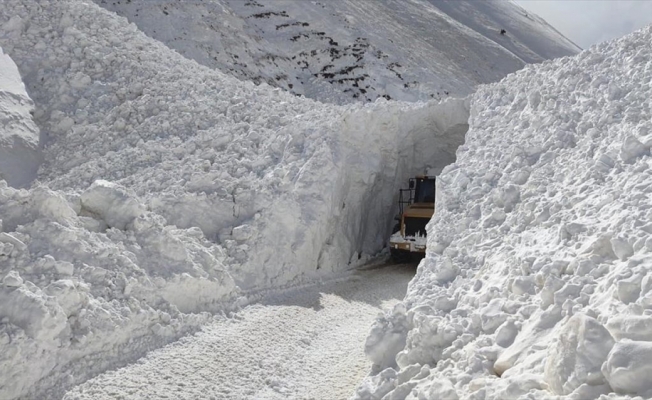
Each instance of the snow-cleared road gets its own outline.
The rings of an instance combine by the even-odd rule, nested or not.
[[[415,273],[415,265],[397,265],[371,270],[361,271],[345,282],[334,282],[285,293],[261,304],[248,306],[231,318],[210,324],[200,332],[149,354],[138,362],[118,370],[108,372],[70,390],[63,399],[313,399],[336,400],[349,398],[357,383],[369,372],[370,364],[363,354],[364,341],[374,319],[380,311],[391,307],[404,297],[408,282]]]

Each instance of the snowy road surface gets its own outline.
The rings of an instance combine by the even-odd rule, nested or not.
[[[363,352],[365,338],[374,319],[380,311],[391,307],[404,297],[408,282],[414,275],[414,265],[398,265],[358,272],[348,281],[321,285],[291,292],[260,304],[248,306],[231,319],[216,322],[207,326],[200,332],[149,354],[138,362],[116,371],[110,371],[70,390],[63,399],[313,399],[336,400],[349,398],[356,386],[369,371],[370,365]]]

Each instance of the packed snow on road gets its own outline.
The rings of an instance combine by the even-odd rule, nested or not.
[[[355,0],[298,7],[299,2],[185,2],[171,6],[156,2],[11,1],[0,11],[0,398],[93,398],[344,399],[628,399],[652,397],[652,281],[650,187],[652,28],[571,56],[532,65],[524,64],[576,53],[578,49],[541,20],[506,2],[441,2],[416,0],[397,13],[392,2],[376,2],[365,12]],[[383,250],[395,221],[398,189],[411,177],[428,171],[438,175],[436,213],[428,225],[427,254],[409,285],[411,269],[398,266],[359,272]],[[158,18],[168,18],[178,30],[155,31]],[[414,43],[408,38],[427,31],[428,15],[438,28]],[[394,27],[383,38],[382,25]]]
[[[414,276],[415,264],[376,267],[359,272],[348,278],[270,296],[259,304],[249,306],[227,318],[219,318],[204,327],[202,331],[149,354],[138,362],[121,369],[103,374],[69,391],[63,398],[67,400],[79,399],[148,398],[201,399],[222,398],[245,399],[346,399],[350,396],[358,383],[369,372],[369,362],[365,356],[363,344],[372,323],[379,313],[390,309],[404,297],[408,281]]]

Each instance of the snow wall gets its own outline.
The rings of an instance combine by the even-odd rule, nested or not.
[[[277,287],[286,283],[355,267],[363,262],[362,257],[376,254],[386,245],[397,211],[399,188],[406,188],[409,177],[429,171],[437,173],[454,161],[456,148],[463,143],[468,126],[468,101],[459,99],[452,99],[442,103],[430,103],[420,106],[406,104],[386,103],[345,114],[335,127],[326,147],[319,151],[306,163],[290,189],[281,193],[265,211],[265,215],[233,230],[232,236],[240,229],[252,232],[252,237],[246,237],[249,246],[243,266],[247,274],[236,274],[242,287]]]
[[[564,58],[525,68],[496,84],[481,87],[473,97],[469,131],[455,163],[445,168],[438,182],[437,212],[428,226],[428,250],[402,304],[377,321],[366,343],[367,352],[376,365],[376,371],[359,386],[356,399],[623,399],[652,397],[652,229],[652,159],[649,152],[652,145],[652,26],[620,39],[595,46],[573,58]]]
[[[0,397],[56,397],[63,390],[109,368],[117,367],[200,327],[212,318],[212,313],[225,311],[256,298],[258,290],[273,290],[349,269],[384,247],[395,214],[398,189],[414,174],[442,168],[452,161],[467,128],[469,108],[467,100],[413,104],[384,102],[344,107],[322,104],[267,87],[240,81],[186,59],[138,31],[135,26],[92,3],[77,1],[25,1],[0,9],[0,43],[16,63],[35,106],[33,117],[42,134],[44,161],[38,172],[38,182],[24,190],[0,182]],[[30,124],[31,115],[21,114],[23,123]]]
[[[33,103],[27,94],[17,67],[9,56],[4,53],[0,46],[0,179],[4,179],[10,185],[16,187],[23,187],[28,185],[36,176],[37,169],[41,162],[41,158],[38,146],[39,142],[39,131],[30,114],[33,110]]]

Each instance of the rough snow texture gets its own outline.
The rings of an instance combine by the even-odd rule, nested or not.
[[[383,248],[392,224],[397,190],[410,175],[450,164],[467,128],[468,102],[452,99],[440,104],[391,104],[382,99],[377,104],[347,108],[316,103],[267,86],[245,83],[187,59],[138,31],[134,25],[92,3],[73,1],[27,1],[0,8],[0,44],[13,56],[36,106],[33,116],[42,133],[44,163],[39,170],[39,182],[19,191],[0,181],[0,280],[0,397],[41,396],[85,380],[105,369],[121,365],[192,330],[209,320],[208,313],[245,303],[256,291],[297,284],[354,267]]]
[[[68,385],[138,356],[148,349],[158,347],[207,321],[209,315],[189,315],[181,312],[218,311],[232,294],[235,285],[221,262],[221,252],[217,246],[206,241],[198,229],[180,229],[166,225],[160,216],[144,211],[144,206],[125,194],[124,189],[101,183],[95,184],[80,195],[63,195],[40,186],[30,190],[14,190],[0,180],[0,214],[2,218],[0,237],[0,273],[4,277],[0,286],[0,341],[2,348],[0,355],[0,397],[9,398],[32,391],[32,396],[44,386]],[[109,205],[99,213],[92,212],[93,199],[100,195],[107,196]],[[115,221],[113,214],[124,218],[124,210],[134,217],[121,229],[124,220]]]
[[[408,290],[404,303],[378,321],[367,342],[367,350],[379,372],[367,378],[357,391],[358,399],[514,399],[518,398],[621,399],[652,397],[651,363],[652,355],[652,162],[649,149],[652,144],[652,27],[615,41],[601,44],[573,57],[530,66],[496,84],[481,87],[472,99],[470,129],[453,165],[446,167],[439,178],[437,212],[428,227],[428,252]]]
[[[374,100],[380,97],[409,101],[437,99],[470,94],[478,84],[493,82],[529,63],[577,53],[578,48],[541,19],[511,2],[499,0],[467,1],[415,0],[411,1],[381,0],[297,1],[293,0],[215,0],[178,2],[163,0],[93,0],[98,4],[127,18],[149,36],[162,42],[186,57],[244,80],[267,83],[298,95],[338,104]],[[508,31],[507,35],[499,35],[502,28]]]
[[[10,186],[21,187],[28,185],[35,177],[40,161],[40,156],[38,147],[39,141],[39,131],[30,114],[34,108],[34,104],[27,94],[19,72],[12,59],[0,49],[0,180],[5,180]],[[5,30],[18,29],[21,23],[20,19],[14,18],[7,22]]]
[[[222,318],[205,326],[201,332],[149,354],[138,362],[116,371],[109,371],[72,389],[64,395],[63,400],[160,399],[171,396],[177,399],[210,399],[231,400],[254,399],[281,400],[294,399],[337,400],[349,398],[360,380],[367,374],[369,365],[361,346],[368,329],[377,315],[403,299],[408,282],[414,274],[415,265],[394,265],[356,273],[345,281],[340,280],[287,292],[247,307],[228,319]]]
[[[34,104],[33,121],[39,128],[44,161],[28,189],[16,189],[0,181],[0,398],[45,398],[106,369],[119,366],[208,322],[211,313],[249,302],[265,290],[294,285],[351,269],[383,248],[393,223],[397,190],[409,177],[429,169],[436,173],[453,160],[468,128],[469,102],[461,99],[414,104],[379,101],[374,104],[341,106],[318,103],[263,84],[242,81],[183,56],[139,30],[136,25],[91,1],[8,0],[0,10],[0,45],[15,62]],[[437,64],[442,77],[433,81],[433,91],[445,82],[463,93],[479,82],[498,79],[523,64],[515,54],[468,31],[459,42],[452,42],[437,50],[448,55]],[[477,79],[455,73],[465,56],[479,62]],[[419,6],[392,23],[394,27],[414,18],[417,32],[424,29]],[[399,76],[381,61],[367,62],[385,72],[376,78],[382,88],[387,76]],[[326,95],[315,97],[339,102],[341,93],[323,80]],[[403,50],[392,57],[403,58],[417,53],[403,41],[391,48]],[[193,16],[201,2],[177,2]],[[32,104],[26,100],[20,122],[33,127],[27,114]],[[416,66],[432,63],[432,52],[425,52]],[[219,22],[234,24],[244,18],[236,14]],[[497,53],[499,66],[478,59],[493,60]],[[30,143],[36,143],[36,130],[31,130]],[[425,90],[405,99],[423,98]],[[342,2],[349,8],[357,8],[357,2]],[[634,142],[628,154],[640,152]],[[445,33],[456,38],[459,28]],[[296,3],[272,2],[273,7]],[[353,46],[354,34],[345,46]]]

